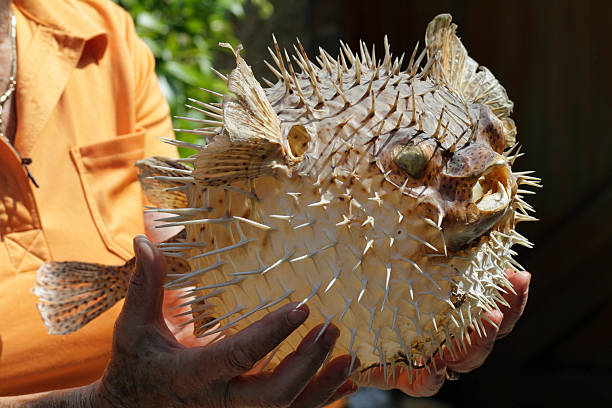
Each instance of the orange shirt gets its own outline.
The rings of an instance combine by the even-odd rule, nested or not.
[[[17,113],[17,131],[13,147],[0,139],[0,395],[10,395],[86,384],[100,376],[108,359],[113,324],[119,309],[119,304],[76,333],[64,336],[48,335],[38,314],[35,297],[30,293],[38,266],[46,260],[71,260],[120,265],[132,256],[132,237],[143,232],[142,196],[133,165],[134,161],[152,155],[175,156],[175,148],[160,142],[157,137],[172,137],[168,106],[161,93],[154,72],[154,59],[145,45],[136,35],[132,21],[127,13],[109,1],[97,0],[14,0],[13,7],[17,20],[18,66],[16,99]],[[33,159],[29,169],[40,186],[36,189],[28,178],[15,149],[23,156]]]

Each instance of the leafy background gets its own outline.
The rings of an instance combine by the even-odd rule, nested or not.
[[[227,42],[234,45],[238,43],[235,34],[235,26],[245,18],[245,7],[250,12],[255,12],[258,19],[265,20],[272,15],[274,8],[268,0],[114,0],[132,15],[139,35],[147,44],[154,54],[156,62],[156,70],[162,90],[170,106],[175,128],[194,128],[192,123],[176,118],[176,116],[203,116],[185,107],[190,97],[207,103],[218,102],[217,98],[199,89],[204,88],[222,93],[226,91],[224,82],[210,68],[230,67],[231,56],[227,50],[218,46],[219,42]],[[182,133],[177,135],[183,140],[191,142],[201,142],[197,136]],[[183,155],[188,152],[180,151]]]

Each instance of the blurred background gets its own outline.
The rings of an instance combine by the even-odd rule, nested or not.
[[[426,25],[437,13],[451,12],[459,34],[473,59],[491,69],[515,103],[514,116],[525,155],[514,164],[518,170],[535,170],[545,186],[528,200],[537,210],[538,223],[522,223],[518,230],[535,244],[535,250],[520,250],[519,261],[533,274],[529,303],[513,334],[499,341],[485,365],[455,382],[447,382],[435,398],[409,399],[399,393],[364,390],[348,402],[353,407],[476,407],[569,406],[612,406],[612,266],[612,136],[609,121],[612,116],[612,36],[610,32],[611,1],[514,1],[510,2],[433,0],[424,1],[306,0],[118,0],[133,15],[138,31],[156,55],[159,80],[175,115],[185,114],[185,97],[208,98],[198,87],[224,92],[224,84],[210,69],[211,65],[226,74],[234,67],[232,55],[217,46],[219,41],[245,45],[243,55],[258,77],[274,79],[263,63],[274,32],[281,46],[290,49],[298,35],[310,56],[317,54],[319,45],[336,56],[341,38],[355,50],[360,39],[382,51],[383,35],[388,34],[393,54],[410,53],[418,39],[422,42]],[[176,119],[176,128],[189,126]]]

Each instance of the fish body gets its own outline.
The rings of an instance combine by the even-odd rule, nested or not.
[[[344,43],[336,59],[322,49],[316,64],[308,59],[300,44],[293,61],[275,45],[272,71],[279,80],[264,90],[235,49],[237,67],[226,77],[228,89],[220,104],[199,104],[196,110],[207,112],[212,120],[193,120],[208,126],[189,131],[209,138],[206,146],[174,142],[198,150],[193,157],[176,162],[156,158],[139,163],[145,192],[161,207],[155,211],[170,213],[166,226],[185,226],[185,238],[161,247],[168,258],[187,262],[166,287],[188,289],[193,297],[183,304],[192,308],[196,335],[240,330],[286,302],[308,303],[313,313],[268,359],[275,364],[295,349],[305,334],[318,324],[341,326],[341,335],[332,354],[358,355],[363,367],[407,365],[409,374],[445,346],[453,349],[452,337],[462,344],[473,329],[481,333],[486,312],[505,302],[500,294],[513,288],[504,275],[505,268],[521,268],[512,257],[514,244],[531,245],[513,229],[519,221],[532,220],[518,186],[522,184],[537,186],[537,179],[525,173],[513,173],[516,128],[510,117],[512,103],[493,75],[470,58],[457,36],[449,15],[439,15],[427,26],[425,52],[413,54],[404,70],[400,59],[392,59],[386,40],[383,60],[379,60],[362,45],[356,55]]]

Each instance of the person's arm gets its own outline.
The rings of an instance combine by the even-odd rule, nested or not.
[[[100,383],[97,381],[89,385],[75,388],[58,390],[33,394],[19,396],[5,397],[0,397],[0,407],[5,408],[18,408],[22,407],[35,408],[51,408],[60,407],[64,408],[77,407],[91,407],[95,406],[92,400],[96,386]]]
[[[316,374],[339,335],[339,329],[331,324],[318,340],[314,341],[321,327],[314,328],[302,341],[295,352],[290,354],[272,371],[253,374],[246,374],[255,364],[270,352],[306,320],[309,310],[305,305],[299,307],[294,303],[282,307],[241,331],[206,346],[187,348],[181,345],[167,328],[162,315],[163,285],[166,271],[164,258],[155,246],[142,235],[133,241],[138,263],[130,284],[122,311],[116,322],[110,361],[102,378],[87,386],[26,396],[0,398],[0,407],[168,407],[216,407],[267,406],[301,408],[322,406],[354,391],[358,388],[348,380],[351,356],[340,356],[331,361]]]

